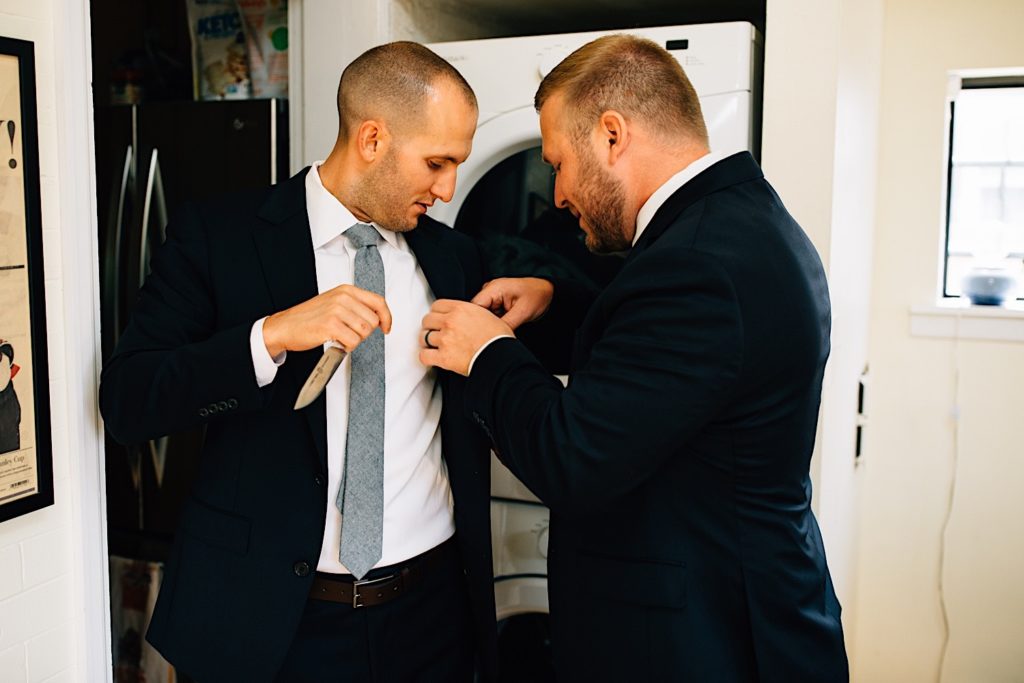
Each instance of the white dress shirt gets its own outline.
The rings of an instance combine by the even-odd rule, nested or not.
[[[453,501],[445,463],[442,458],[440,422],[442,399],[435,371],[419,362],[421,322],[435,298],[415,257],[402,235],[373,225],[383,237],[378,248],[385,270],[385,298],[393,318],[392,330],[385,338],[385,401],[383,545],[379,567],[401,562],[431,549],[454,535]],[[305,180],[307,208],[314,251],[318,290],[321,294],[342,284],[353,284],[356,250],[342,233],[358,221],[323,185],[318,172],[320,160],[312,166]],[[350,573],[338,559],[342,516],[335,504],[344,469],[351,363],[347,357],[326,388],[328,481],[326,526],[317,570],[332,573]],[[278,367],[286,361],[286,353],[271,359],[262,337],[263,318],[253,325],[250,341],[257,381],[261,387],[273,382]]]
[[[635,234],[631,246],[635,246],[637,242],[657,211],[672,194],[697,175],[722,159],[726,158],[727,154],[717,153],[709,153],[692,162],[686,167],[671,177],[652,194],[638,212]],[[472,358],[468,370],[470,374],[476,361],[484,350],[499,339],[511,336],[503,333],[490,339],[478,349]]]
[[[705,170],[728,155],[720,153],[708,153],[694,161],[666,181],[651,195],[638,212],[635,234],[632,243],[632,247],[636,244],[654,216],[668,198],[684,185]]]

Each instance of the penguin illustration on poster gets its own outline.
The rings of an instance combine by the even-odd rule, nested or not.
[[[14,350],[12,345],[4,340],[0,340],[0,453],[20,450],[20,435],[21,407],[18,399],[13,380],[20,368],[14,362]]]

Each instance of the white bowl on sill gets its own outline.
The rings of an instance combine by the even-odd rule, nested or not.
[[[1005,269],[999,268],[974,268],[962,279],[962,293],[974,305],[999,306],[1014,298],[1016,294],[1018,283],[1018,279],[1016,274]]]

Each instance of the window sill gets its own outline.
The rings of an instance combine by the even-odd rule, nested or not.
[[[1018,342],[1024,342],[1024,302],[1018,301],[1008,307],[986,306],[971,306],[956,299],[929,306],[911,307],[910,320],[911,335],[917,337],[951,339],[964,339]]]

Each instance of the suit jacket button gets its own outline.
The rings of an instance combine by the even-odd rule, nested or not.
[[[219,409],[216,403],[211,403],[207,408],[208,412],[212,414],[219,412]]]
[[[310,566],[307,562],[303,561],[299,561],[294,564],[293,569],[296,576],[303,577],[307,576],[310,572]]]
[[[209,415],[209,411],[205,408],[200,408],[199,413],[200,417],[204,418],[208,416]]]
[[[320,474],[316,474],[314,478],[314,481],[317,486],[323,486],[324,484],[324,477]]]
[[[218,409],[221,411],[227,411],[229,407],[227,402],[223,401],[222,401],[217,404]]]
[[[233,398],[232,398],[227,401],[227,404],[228,408],[233,409],[237,408],[238,404],[237,400]]]

